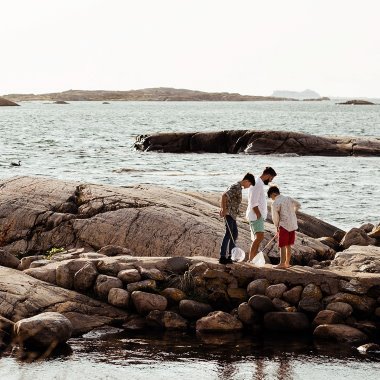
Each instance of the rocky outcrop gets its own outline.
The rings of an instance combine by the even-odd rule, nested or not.
[[[340,137],[329,137],[317,136],[303,133],[282,131],[228,130],[227,131],[187,133],[160,133],[148,135],[141,135],[136,138],[135,148],[144,151],[154,151],[176,153],[228,153],[235,154],[239,153],[254,154],[289,154],[319,156],[380,156],[380,138]]]
[[[129,315],[125,311],[120,310],[76,292],[61,288],[34,278],[20,271],[4,267],[0,267],[0,315],[13,321],[17,322],[22,319],[31,317],[44,312],[59,312],[69,319],[73,328],[73,335],[77,335],[89,331],[93,328],[121,321]]]
[[[46,348],[53,349],[58,345],[66,342],[71,336],[73,329],[70,320],[60,313],[54,312],[45,312],[32,317],[23,319],[17,322],[14,326],[14,335],[17,342],[22,345],[40,348]]]
[[[125,188],[98,185],[80,184],[72,182],[30,177],[16,177],[0,182],[0,205],[0,247],[14,255],[20,252],[34,254],[45,253],[55,247],[66,247],[66,252],[49,254],[64,260],[71,257],[70,248],[79,247],[92,252],[91,257],[85,256],[86,252],[75,253],[88,261],[102,258],[102,266],[107,268],[106,275],[116,276],[122,270],[132,269],[126,263],[108,262],[114,255],[119,256],[125,254],[132,256],[172,256],[172,272],[187,265],[186,261],[182,260],[177,256],[190,256],[201,255],[218,257],[220,244],[224,231],[223,222],[218,216],[218,196],[194,194],[151,186],[136,186]],[[305,231],[315,237],[332,235],[337,229],[305,214],[299,214],[300,230],[293,251],[293,263],[306,265],[311,259],[324,260],[333,258],[334,251],[329,247],[301,232]],[[251,244],[249,225],[239,222],[239,246],[247,252]],[[276,230],[272,224],[266,223],[265,245]],[[274,261],[279,260],[275,241],[267,249]],[[36,266],[44,263],[35,261],[33,270],[39,270]],[[72,270],[63,267],[62,272]]]
[[[0,97],[0,106],[18,106],[20,105],[10,100],[6,99],[2,97]]]
[[[348,100],[344,102],[337,103],[335,104],[344,105],[375,105],[375,103],[369,101],[357,99],[352,99],[354,100]]]

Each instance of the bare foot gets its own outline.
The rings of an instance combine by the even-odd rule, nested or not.
[[[285,269],[289,267],[285,264],[279,264],[273,267],[276,269]]]

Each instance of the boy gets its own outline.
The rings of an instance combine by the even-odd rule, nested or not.
[[[230,186],[222,195],[220,205],[220,216],[224,217],[226,229],[224,237],[221,246],[219,263],[224,264],[228,264],[232,263],[231,256],[231,251],[235,246],[234,242],[238,236],[238,230],[236,220],[239,213],[239,207],[242,201],[242,188],[248,188],[255,185],[255,179],[252,173],[247,173],[242,180]],[[227,255],[227,249],[228,251],[228,258]]]
[[[272,214],[273,224],[277,227],[278,235],[278,245],[280,249],[280,264],[275,267],[278,268],[287,268],[290,266],[291,252],[291,247],[295,241],[295,232],[298,228],[296,212],[301,206],[300,203],[290,197],[281,195],[277,186],[271,186],[266,195],[273,200],[272,209]]]

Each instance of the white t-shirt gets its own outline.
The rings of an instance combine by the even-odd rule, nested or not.
[[[252,221],[258,220],[256,214],[253,210],[254,207],[258,206],[260,212],[263,219],[266,220],[267,216],[267,202],[264,190],[264,183],[260,177],[255,177],[255,186],[250,186],[248,190],[248,206],[246,212],[246,216],[247,220]]]

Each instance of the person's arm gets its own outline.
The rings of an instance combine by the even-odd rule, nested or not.
[[[277,205],[273,203],[272,206],[272,217],[273,223],[278,230],[279,227],[280,216],[279,211]]]
[[[223,193],[220,202],[220,215],[221,217],[225,217],[227,213],[227,194],[225,193]]]
[[[259,185],[256,185],[254,191],[252,191],[252,203],[253,211],[256,215],[256,216],[258,220],[261,216],[261,213],[259,209],[259,200],[261,188],[260,189]]]

